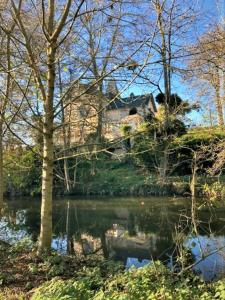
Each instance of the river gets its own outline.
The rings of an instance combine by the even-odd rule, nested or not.
[[[224,276],[225,272],[225,206],[214,208],[201,205],[197,211],[197,234],[192,232],[191,213],[191,200],[183,198],[154,197],[139,198],[95,198],[87,199],[69,198],[55,199],[53,206],[53,235],[52,248],[62,253],[87,256],[95,254],[103,255],[106,259],[110,258],[121,262],[128,268],[132,266],[140,267],[148,263],[153,259],[159,259],[172,266],[172,256],[176,251],[177,240],[182,241],[183,246],[192,253],[194,261],[199,263],[193,267],[197,272],[201,273],[204,279],[210,280]],[[2,216],[0,224],[0,239],[12,243],[25,237],[29,237],[35,242],[38,238],[40,223],[40,200],[31,198],[21,198],[7,201]]]

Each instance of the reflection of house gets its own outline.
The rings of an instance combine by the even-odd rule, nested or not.
[[[127,230],[122,226],[117,224],[113,224],[113,228],[109,229],[106,233],[106,238],[107,246],[110,256],[116,258],[126,261],[128,257],[131,257],[139,259],[149,259],[153,256],[157,256],[157,249],[156,245],[159,238],[156,234],[145,234],[144,232],[138,231],[135,236],[130,236]]]
[[[81,236],[81,240],[79,241],[74,240],[74,249],[75,253],[77,253],[85,255],[94,253],[101,249],[101,242],[100,238],[94,238],[93,236],[86,234],[82,233]]]
[[[102,121],[102,129],[104,137],[109,140],[113,140],[121,136],[120,130],[121,124],[128,124],[136,128],[144,119],[149,114],[155,114],[156,108],[154,100],[151,94],[136,96],[132,94],[128,97],[124,98],[118,97],[118,92],[114,82],[111,82],[105,94],[102,93],[96,88],[86,84],[79,84],[70,94],[76,99],[68,105],[65,111],[65,120],[67,125],[67,132],[71,144],[81,143],[86,141],[90,135],[95,133],[97,129],[99,114],[100,113]]]

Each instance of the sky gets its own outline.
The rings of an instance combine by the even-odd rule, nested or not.
[[[222,23],[223,20],[225,20],[225,0],[196,0],[196,8],[199,8],[200,16],[199,20],[202,20],[197,23],[193,29],[190,37],[193,42],[197,40],[198,36],[202,34],[210,29],[213,23],[217,22],[218,23]],[[175,75],[173,82],[173,88],[172,92],[180,95],[182,99],[191,101],[195,102],[196,96],[193,92],[193,90]],[[146,87],[136,85],[132,85],[124,94],[124,96],[128,96],[131,92],[136,95],[150,93],[157,95],[158,91],[154,92],[154,88],[152,86]],[[193,112],[189,115],[191,125],[201,125],[205,122],[203,117],[204,113],[204,108],[198,112]]]

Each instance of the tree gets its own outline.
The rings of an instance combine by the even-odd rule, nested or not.
[[[209,88],[213,89],[214,93],[214,100],[212,101],[215,105],[216,111],[217,113],[218,125],[223,126],[224,124],[224,107],[223,103],[224,91],[224,82],[225,78],[224,75],[225,71],[224,62],[225,30],[220,26],[216,24],[215,28],[208,32],[203,34],[195,45],[191,46],[190,49],[191,56],[189,62],[189,71],[185,77],[192,80],[192,81],[197,79],[198,85],[202,88],[202,84],[199,84],[199,81],[207,82]]]
[[[149,116],[146,121],[139,134],[135,139],[135,144],[132,150],[133,154],[137,153],[138,162],[143,164],[149,171],[155,170],[158,175],[159,181],[164,181],[168,173],[172,173],[170,162],[170,157],[173,152],[173,143],[176,138],[185,134],[187,129],[182,119],[188,113],[194,109],[199,108],[195,105],[190,105],[187,101],[183,101],[178,95],[174,94],[170,95],[170,104],[166,108],[165,95],[161,93],[156,96],[156,100],[159,105],[158,110],[155,116]],[[167,108],[170,115],[166,115],[166,110]]]
[[[81,10],[84,1],[80,2],[77,7],[73,5],[72,0],[65,1],[65,7],[60,14],[61,6],[54,0],[49,0],[47,4],[44,1],[35,8],[35,15],[31,12],[33,4],[32,2],[21,0],[19,8],[15,1],[11,1],[12,9],[12,17],[15,21],[20,38],[20,51],[26,53],[24,61],[32,71],[40,96],[43,102],[42,120],[43,124],[43,151],[42,180],[42,194],[41,217],[41,227],[39,245],[39,253],[50,251],[51,247],[52,229],[52,196],[53,174],[53,164],[54,160],[53,147],[54,113],[54,100],[55,94],[56,72],[57,52],[59,48],[63,43],[69,34],[72,26]],[[29,16],[35,24],[36,28],[35,32],[38,32],[43,41],[43,50],[37,53],[35,41],[32,37],[33,32],[30,31],[35,27],[28,28],[27,19]],[[43,17],[40,19],[39,11]]]
[[[173,82],[175,75],[184,72],[185,64],[184,65],[185,53],[185,39],[191,30],[191,26],[195,19],[195,15],[192,2],[187,4],[183,1],[177,0],[170,1],[166,0],[152,0],[148,6],[147,10],[148,12],[149,7],[152,14],[151,16],[145,13],[145,26],[154,26],[155,30],[151,34],[153,37],[152,43],[147,43],[153,48],[151,49],[152,61],[147,66],[141,76],[141,78],[155,87],[160,93],[158,100],[163,102],[163,120],[161,123],[160,128],[162,139],[160,154],[161,152],[160,172],[161,180],[165,181],[168,167],[168,151],[171,139],[170,131],[171,129],[171,110],[175,109],[174,105],[176,104],[177,108],[181,109],[179,103],[175,103],[180,99],[176,95],[172,93],[173,87]],[[175,99],[176,101],[172,103]]]
[[[2,49],[1,58],[0,65],[1,81],[2,83],[0,89],[0,207],[2,206],[3,202],[4,187],[3,164],[3,138],[6,130],[5,126],[5,119],[7,118],[13,120],[12,115],[8,112],[10,98],[12,94],[12,87],[11,70],[12,66],[11,39],[11,33],[14,31],[15,23],[9,21],[6,31],[0,31],[0,42]],[[3,0],[0,5],[8,5]]]
[[[85,75],[88,71],[89,66],[76,67],[73,78],[69,78],[67,71],[71,61],[71,55],[77,58],[73,61],[78,61],[79,57],[76,53],[80,53],[83,45],[77,42],[77,38],[85,26],[88,16],[91,18],[99,12],[103,11],[107,14],[108,10],[112,11],[112,6],[121,5],[115,1],[103,2],[96,1],[92,2],[82,0],[77,2],[72,0],[62,1],[51,0],[35,3],[31,1],[20,0],[18,5],[12,0],[9,12],[16,25],[15,34],[10,35],[13,42],[17,47],[17,56],[21,58],[22,66],[20,70],[17,74],[16,82],[26,100],[28,109],[25,113],[19,113],[19,117],[32,128],[38,131],[43,136],[43,148],[41,152],[43,162],[42,165],[42,194],[41,217],[41,226],[38,253],[49,252],[51,247],[52,227],[52,209],[54,158],[54,132],[64,125],[59,120],[60,113],[64,110],[72,103],[79,101],[80,97],[86,93],[94,86],[98,86],[108,76],[120,68],[124,68],[131,58],[132,54],[129,57],[125,56],[123,62],[113,65],[103,71],[95,80],[79,93],[74,93],[74,90],[79,82],[86,79]],[[64,80],[65,84],[63,91],[58,83],[60,75]],[[58,62],[63,66],[61,74],[57,67]],[[144,42],[138,46],[134,53],[140,50]],[[2,23],[1,28],[6,32],[6,24]],[[69,44],[72,44],[72,52],[68,51]]]

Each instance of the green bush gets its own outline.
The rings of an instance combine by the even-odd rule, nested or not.
[[[38,153],[38,149],[34,147],[32,150],[28,149],[21,148],[17,148],[10,151],[10,150],[5,153],[4,160],[4,164],[5,192],[13,196],[18,195],[22,195],[27,194],[32,196],[40,193],[41,189],[41,159]]]
[[[210,201],[214,201],[222,199],[225,199],[225,183],[215,182],[211,184],[204,184],[203,189],[203,193]]]
[[[158,300],[162,299],[169,300],[211,300],[216,299],[220,300],[225,299],[225,281],[221,281],[214,283],[206,283],[197,276],[191,273],[187,276],[180,277],[173,273],[160,262],[156,262],[139,269],[134,268],[127,271],[119,271],[115,274],[104,279],[99,268],[86,269],[79,273],[77,279],[64,281],[61,279],[55,279],[45,283],[34,291],[31,300],[58,300],[62,299],[97,300],[145,300],[149,299],[154,300]]]
[[[99,288],[103,284],[103,280],[101,276],[100,277],[100,272],[99,268],[93,268],[91,269],[86,269],[79,273],[80,279],[78,280],[70,280],[64,281],[61,279],[54,278],[49,282],[45,282],[43,285],[36,289],[31,299],[32,300],[61,300],[61,299],[65,300],[69,299],[74,300],[86,300],[93,299],[94,295],[94,291]]]
[[[21,253],[26,251],[30,251],[34,248],[34,244],[32,240],[28,237],[25,237],[23,238],[15,243],[15,245],[14,243],[10,249],[10,252],[13,253],[18,254],[16,253]]]

